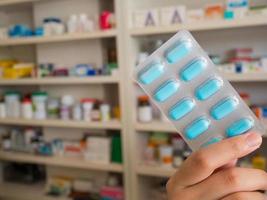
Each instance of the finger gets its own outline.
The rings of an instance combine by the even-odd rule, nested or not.
[[[267,196],[259,192],[237,192],[239,193],[235,193],[230,195],[226,197],[221,199],[222,200],[267,200]]]
[[[193,185],[200,182],[205,179],[213,173],[215,169],[219,168],[232,161],[236,159],[244,156],[248,154],[258,148],[262,142],[262,139],[260,135],[256,133],[248,133],[243,135],[232,138],[227,139],[215,144],[213,144],[194,153],[189,157],[175,174],[171,178],[171,182],[177,186],[175,187],[184,187],[188,186]]]
[[[219,199],[233,193],[243,191],[248,191],[267,190],[267,173],[262,170],[255,169],[241,168],[231,168],[217,173],[211,176],[204,181],[194,186],[189,187],[198,193],[201,198],[200,199],[210,200]]]
[[[236,158],[235,160],[233,160],[225,165],[215,170],[215,173],[219,171],[234,167],[236,166],[237,160]]]

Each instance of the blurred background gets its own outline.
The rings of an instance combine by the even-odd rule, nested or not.
[[[182,29],[189,30],[208,54],[218,69],[230,81],[263,124],[267,125],[267,0],[201,0],[197,1],[189,0],[0,0],[0,181],[0,199],[35,200],[142,200],[150,199],[159,200],[166,199],[165,185],[167,180],[191,153],[187,146],[174,128],[150,101],[132,79],[132,71],[136,65],[142,61],[176,32]],[[242,166],[266,169],[267,141],[264,136],[263,145],[258,151],[240,160],[238,164]]]

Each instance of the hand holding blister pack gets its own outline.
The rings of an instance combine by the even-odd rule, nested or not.
[[[137,82],[150,97],[159,108],[174,125],[183,138],[194,151],[200,148],[219,141],[223,139],[243,134],[249,131],[254,131],[260,133],[264,133],[264,127],[230,84],[227,80],[220,76],[215,66],[207,55],[188,31],[180,31],[159,48],[134,70],[134,77]]]

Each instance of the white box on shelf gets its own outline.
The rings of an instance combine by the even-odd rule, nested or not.
[[[139,10],[133,11],[133,27],[138,28],[142,28],[152,26],[158,26],[159,24],[159,14],[158,9],[141,9],[143,10]]]
[[[186,6],[182,5],[178,6],[174,6],[166,7],[161,8],[159,12],[160,12],[160,24],[163,26],[167,26],[177,24],[185,23],[186,21]]]
[[[85,160],[91,161],[94,162],[106,163],[106,164],[110,163],[111,145],[111,139],[107,137],[100,137],[90,136],[92,137],[88,137],[86,141],[86,149],[84,154]]]
[[[197,21],[202,20],[204,19],[205,13],[203,9],[191,9],[193,10],[188,10],[186,14],[187,14],[186,18],[188,22],[193,22]]]

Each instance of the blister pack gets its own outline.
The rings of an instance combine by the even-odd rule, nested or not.
[[[221,76],[212,62],[206,53],[188,31],[179,31],[144,61],[144,62],[137,66],[134,72],[134,78],[136,81],[150,97],[159,108],[174,125],[178,131],[193,151],[226,138],[236,136],[245,133],[250,130],[260,133],[264,133],[264,127],[245,103],[227,80]]]

